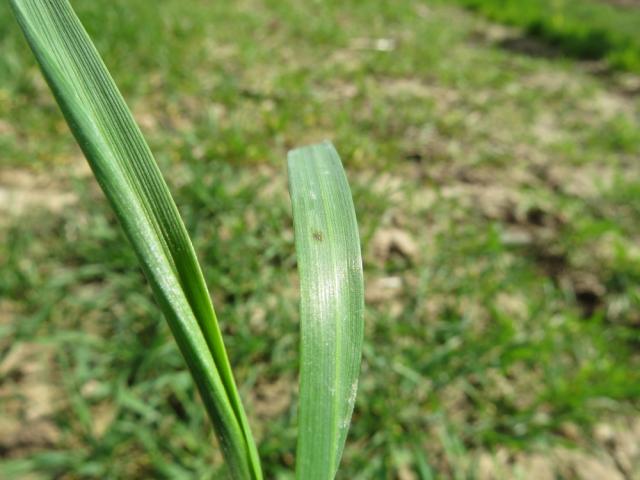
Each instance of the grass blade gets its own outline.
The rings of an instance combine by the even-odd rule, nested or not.
[[[293,212],[301,294],[301,339],[299,424],[296,477],[301,480],[329,480],[334,478],[341,458],[347,435],[356,396],[363,338],[364,289],[360,246],[354,207],[346,177],[338,154],[329,142],[290,151],[288,158],[289,181]]]
[[[100,57],[67,0],[11,0],[15,15],[67,120],[95,175],[117,215],[141,262],[143,269],[195,380],[214,426],[233,476],[239,479],[262,479],[257,452],[235,384],[215,314],[195,253],[177,209],[146,142]]]

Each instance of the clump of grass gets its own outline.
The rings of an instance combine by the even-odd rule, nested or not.
[[[605,59],[614,67],[624,70],[640,72],[640,42],[637,31],[640,20],[640,13],[630,9],[623,10],[603,2],[558,2],[550,0],[456,0],[461,4],[478,11],[493,20],[524,28],[528,33],[549,43],[567,55],[579,58],[596,60]]]
[[[218,437],[232,476],[238,479],[261,479],[263,475],[255,442],[236,386],[218,322],[197,257],[173,199],[149,148],[102,60],[67,0],[11,0],[15,14],[70,127],[133,247],[199,390]],[[289,174],[299,267],[301,274],[301,388],[297,478],[324,480],[334,478],[340,461],[355,400],[362,345],[363,323],[363,293],[362,264],[353,202],[340,160],[334,148],[327,143],[295,150],[289,154]]]

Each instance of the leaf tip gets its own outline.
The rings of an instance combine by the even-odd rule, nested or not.
[[[292,149],[288,151],[287,158],[289,162],[295,161],[302,159],[311,155],[316,155],[322,153],[330,152],[333,154],[337,155],[337,152],[333,144],[330,140],[325,140],[318,143],[306,145]]]

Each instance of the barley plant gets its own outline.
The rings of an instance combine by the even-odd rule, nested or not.
[[[258,453],[234,378],[214,309],[193,246],[166,184],[147,144],[101,58],[67,0],[11,0],[14,13],[57,101],[98,182],[115,212],[140,261],[143,270],[189,368],[213,424],[231,476],[236,479],[259,479],[263,477]],[[363,334],[363,283],[359,241],[353,203],[340,158],[331,144],[324,143],[291,151],[288,158],[289,184],[292,202],[301,294],[300,391],[296,477],[307,480],[322,480],[335,478],[346,439],[356,395]]]

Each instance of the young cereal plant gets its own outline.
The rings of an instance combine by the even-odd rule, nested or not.
[[[148,146],[101,58],[67,0],[10,0],[16,18],[73,133],[134,249],[196,384],[212,422],[233,479],[262,479],[263,475],[257,450],[234,379],[214,309],[193,247],[173,199]],[[305,480],[329,480],[335,477],[346,439],[356,395],[362,343],[364,303],[362,265],[355,212],[349,188],[339,156],[331,144],[323,143],[291,151],[288,158],[289,184],[292,202],[301,292],[300,395],[296,477]]]

